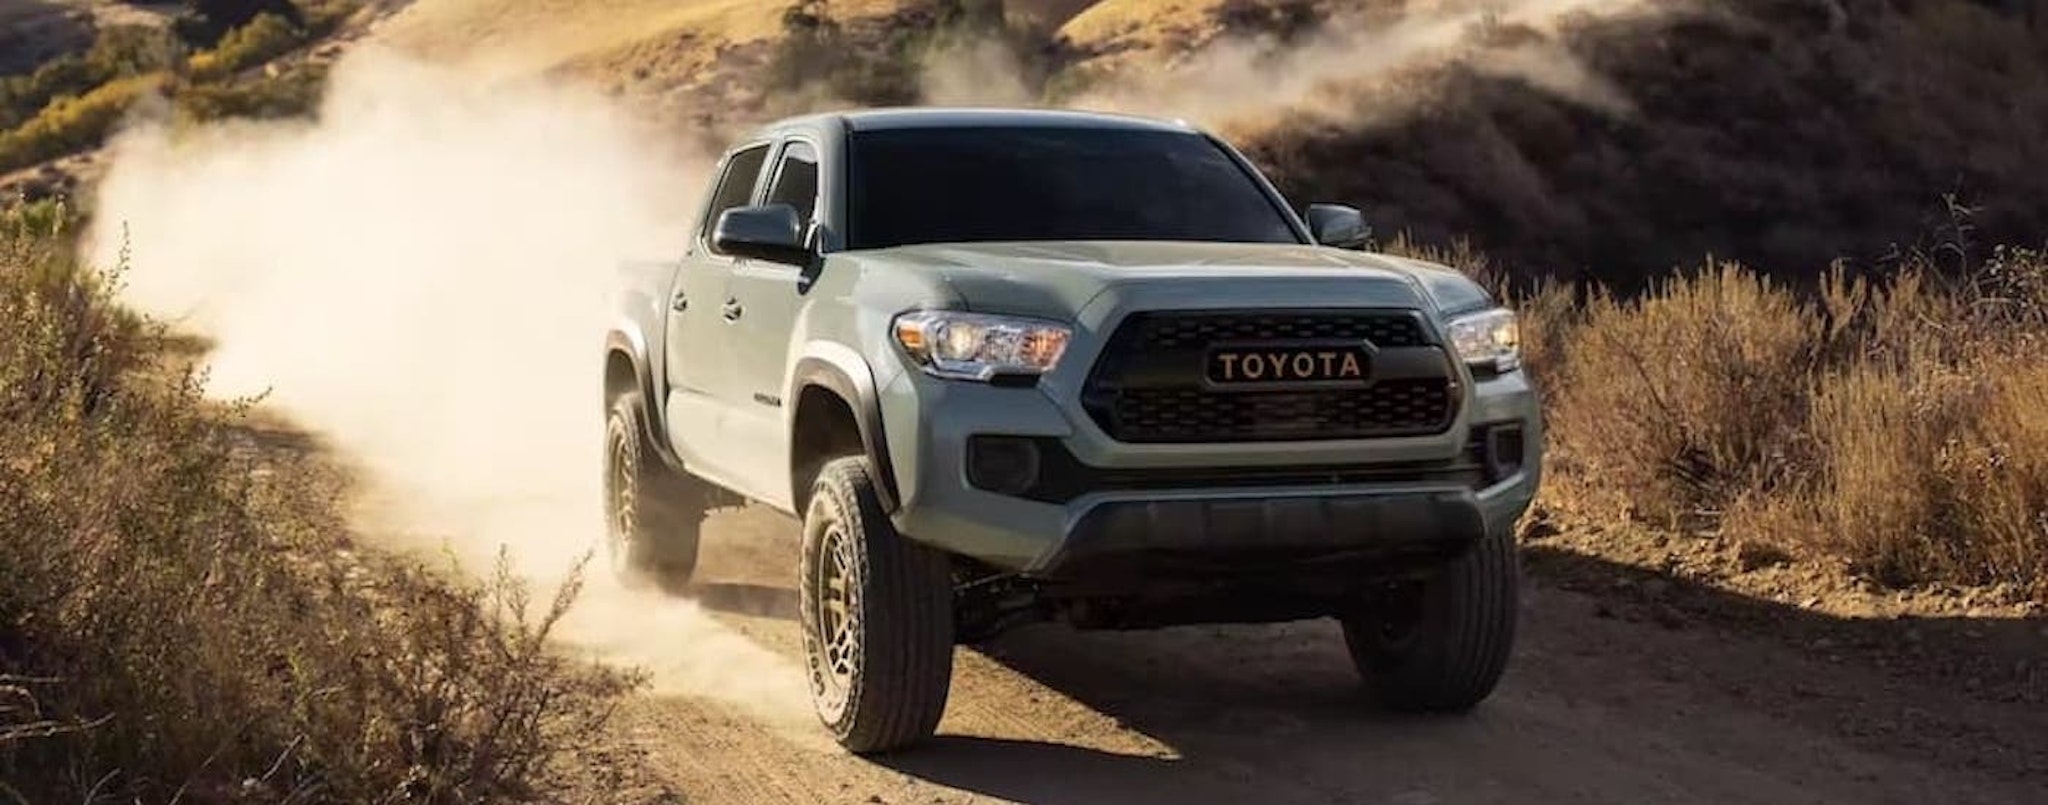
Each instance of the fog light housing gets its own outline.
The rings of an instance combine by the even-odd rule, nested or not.
[[[1029,438],[1004,436],[973,436],[968,441],[966,468],[969,483],[977,488],[1008,495],[1020,495],[1031,489],[1039,478],[1041,458],[1037,445]]]
[[[1524,429],[1520,423],[1489,426],[1483,432],[1486,471],[1489,481],[1496,483],[1507,478],[1521,469],[1525,450]]]

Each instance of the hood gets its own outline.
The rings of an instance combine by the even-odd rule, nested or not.
[[[1120,241],[918,245],[866,252],[863,257],[898,265],[941,278],[971,310],[1068,319],[1105,292],[1171,286],[1174,297],[1212,300],[1242,298],[1241,290],[1282,291],[1319,300],[1341,299],[1346,305],[1467,309],[1486,296],[1477,285],[1451,269],[1428,263],[1310,245]]]

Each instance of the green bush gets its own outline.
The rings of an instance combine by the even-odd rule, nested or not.
[[[219,79],[265,63],[298,47],[306,42],[306,33],[282,16],[266,12],[228,33],[215,48],[194,55],[189,62],[192,79],[202,82]]]
[[[838,101],[879,106],[916,104],[920,99],[927,60],[942,50],[1008,35],[1001,0],[928,0],[910,5],[884,20],[852,29],[833,16],[828,0],[801,0],[785,9],[781,19],[783,34],[765,70],[768,84],[784,96],[797,98],[796,105]]]
[[[103,84],[80,96],[60,98],[43,109],[38,115],[11,131],[0,132],[0,173],[18,169],[99,145],[111,133],[131,104],[140,97],[161,87],[162,75],[153,74],[127,77]]]
[[[225,36],[264,15],[270,15],[282,18],[296,27],[302,24],[305,16],[299,5],[291,0],[186,0],[186,12],[177,19],[176,26],[181,36],[190,43],[204,47],[216,46]]]
[[[183,79],[170,88],[177,110],[186,121],[206,121],[229,117],[271,118],[309,114],[317,105],[324,80],[324,68],[297,66],[280,74],[239,77],[241,73],[279,58],[327,31],[357,6],[349,0],[335,0],[317,5],[306,28],[294,21],[302,16],[261,13],[220,39],[216,47],[184,58],[174,40],[162,31],[138,27],[108,28],[90,53],[57,59],[31,74],[0,81],[0,172],[11,171],[101,145],[136,98],[165,86],[168,65],[184,62]]]
[[[33,118],[52,102],[64,97],[84,95],[101,85],[118,79],[155,72],[166,68],[180,59],[181,49],[173,38],[161,30],[144,26],[115,26],[101,30],[92,48],[84,54],[67,55],[48,62],[30,74],[0,78],[0,131],[15,127]]]
[[[228,118],[268,119],[309,115],[315,111],[324,93],[326,68],[305,66],[284,71],[278,75],[245,81],[191,86],[177,94],[175,106],[181,122],[205,122]]]
[[[0,200],[0,240],[24,240],[34,238],[56,238],[75,230],[80,222],[80,209],[59,199],[51,198],[28,202]]]

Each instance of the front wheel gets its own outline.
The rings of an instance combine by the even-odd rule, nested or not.
[[[821,470],[804,519],[799,587],[801,630],[813,703],[820,719],[842,746],[855,753],[883,752],[913,745],[934,733],[949,697],[954,631],[950,566],[946,555],[901,537],[883,512],[863,457],[834,459]]]
[[[688,584],[697,563],[699,531],[709,500],[706,483],[670,469],[650,450],[638,394],[623,394],[611,404],[607,417],[604,488],[606,511],[606,554],[614,576],[631,588],[650,584],[665,591],[679,592]]]
[[[1506,667],[1515,638],[1518,609],[1519,568],[1511,531],[1492,529],[1432,578],[1388,591],[1386,596],[1340,619],[1349,652],[1361,676],[1385,706],[1399,711],[1456,712],[1470,709],[1491,695]]]

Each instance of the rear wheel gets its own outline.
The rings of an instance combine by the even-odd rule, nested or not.
[[[1430,712],[1466,711],[1491,695],[1508,662],[1517,630],[1519,569],[1512,534],[1506,530],[1490,530],[1464,553],[1429,579],[1405,585],[1340,620],[1351,657],[1364,680],[1384,705],[1395,710]]]
[[[844,748],[857,753],[883,752],[913,745],[934,733],[949,697],[954,631],[950,566],[946,555],[901,537],[881,509],[864,457],[834,459],[821,470],[805,516],[799,590],[802,635],[813,702],[820,719]]]
[[[643,423],[639,395],[628,393],[615,399],[607,415],[604,488],[606,511],[606,555],[614,575],[630,587],[652,586],[676,593],[688,584],[697,562],[700,525],[710,499],[708,483],[671,470],[652,452]]]

